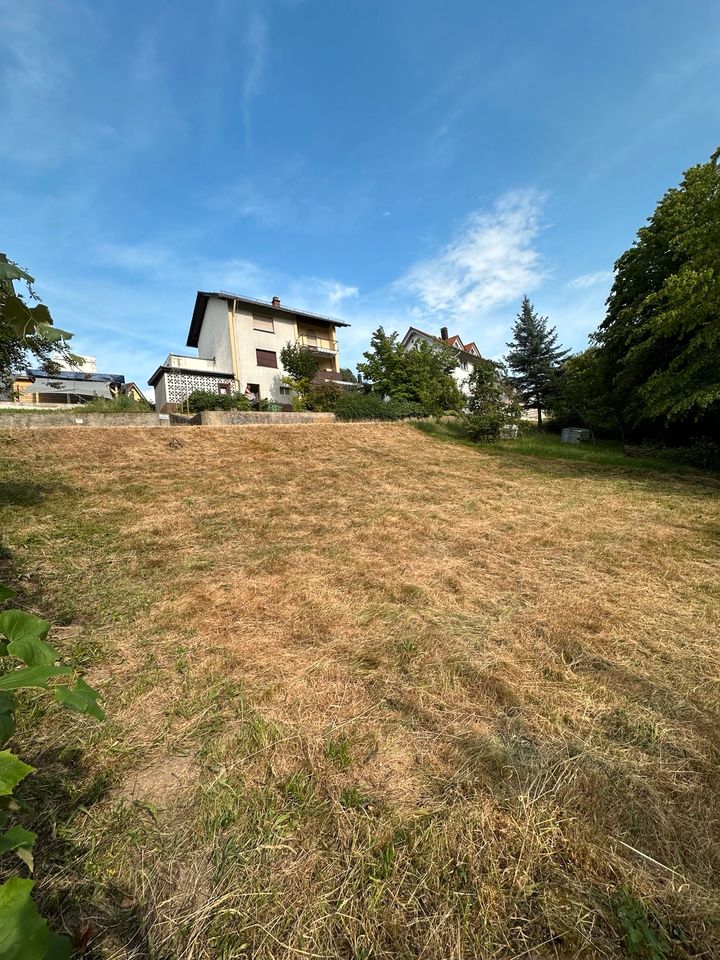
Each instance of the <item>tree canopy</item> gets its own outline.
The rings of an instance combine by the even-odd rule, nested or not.
[[[539,316],[526,295],[513,328],[513,340],[507,344],[509,351],[505,359],[510,371],[509,381],[517,392],[524,406],[537,408],[538,426],[542,425],[542,411],[547,408],[547,402],[552,393],[554,377],[562,361],[569,352],[558,345],[555,328],[548,328],[548,318]]]
[[[46,368],[52,372],[57,366],[52,359],[53,354],[59,353],[72,360],[67,345],[73,334],[55,327],[48,308],[40,302],[33,289],[34,278],[13,262],[7,260],[4,254],[0,254],[0,386],[6,386],[11,382],[13,374],[26,363],[28,354],[32,355]],[[14,282],[24,283],[26,288],[25,295],[16,293]]]
[[[365,362],[358,364],[358,370],[372,385],[372,389],[381,395],[395,399],[421,403],[429,413],[438,413],[448,410],[460,409],[464,403],[464,398],[452,374],[458,363],[456,352],[440,343],[432,344],[423,341],[406,349],[398,340],[397,332],[387,334],[382,326],[372,334],[370,349],[364,353]]]
[[[639,230],[635,242],[615,263],[615,280],[607,305],[607,315],[594,338],[611,372],[610,386],[623,410],[628,425],[665,427],[677,423],[719,422],[720,415],[720,203],[719,149],[708,162],[689,168],[680,185],[667,191],[646,225]]]

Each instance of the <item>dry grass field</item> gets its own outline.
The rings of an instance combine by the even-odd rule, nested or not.
[[[428,438],[407,425],[337,425],[303,427],[17,431],[0,436],[1,578],[20,590],[22,604],[59,624],[50,637],[104,693],[108,719],[102,725],[37,700],[15,745],[41,772],[24,782],[42,840],[35,856],[43,907],[58,927],[89,943],[85,957],[168,960],[570,958],[717,958],[720,945],[720,482],[698,474],[675,475],[485,452]]]

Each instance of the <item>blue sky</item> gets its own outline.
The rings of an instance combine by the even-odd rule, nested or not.
[[[438,329],[443,323],[490,356],[501,355],[524,292],[557,327],[563,344],[580,350],[601,318],[614,263],[663,193],[691,164],[705,160],[720,143],[720,7],[715,0],[644,0],[480,2],[473,0],[207,0],[202,3],[91,0],[0,0],[0,114],[4,120],[0,148],[0,249],[29,269],[58,324],[75,332],[74,349],[97,355],[100,367],[142,382],[170,351],[183,353],[196,289],[221,289],[328,313],[352,323],[341,340],[343,364],[357,363],[374,327]]]

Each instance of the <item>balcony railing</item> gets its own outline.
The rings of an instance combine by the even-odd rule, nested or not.
[[[300,334],[295,342],[297,346],[316,352],[334,354],[338,353],[338,345],[336,341],[332,339],[325,338],[310,334]]]
[[[313,381],[315,383],[324,383],[334,381],[342,381],[342,376],[339,372],[319,370],[316,374]]]

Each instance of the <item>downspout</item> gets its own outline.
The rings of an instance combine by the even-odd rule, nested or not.
[[[234,318],[236,311],[236,305],[237,301],[233,298],[232,305],[232,309],[229,313],[228,321],[231,351],[231,356],[236,390],[240,391],[239,368],[237,353],[237,349],[234,322]]]

